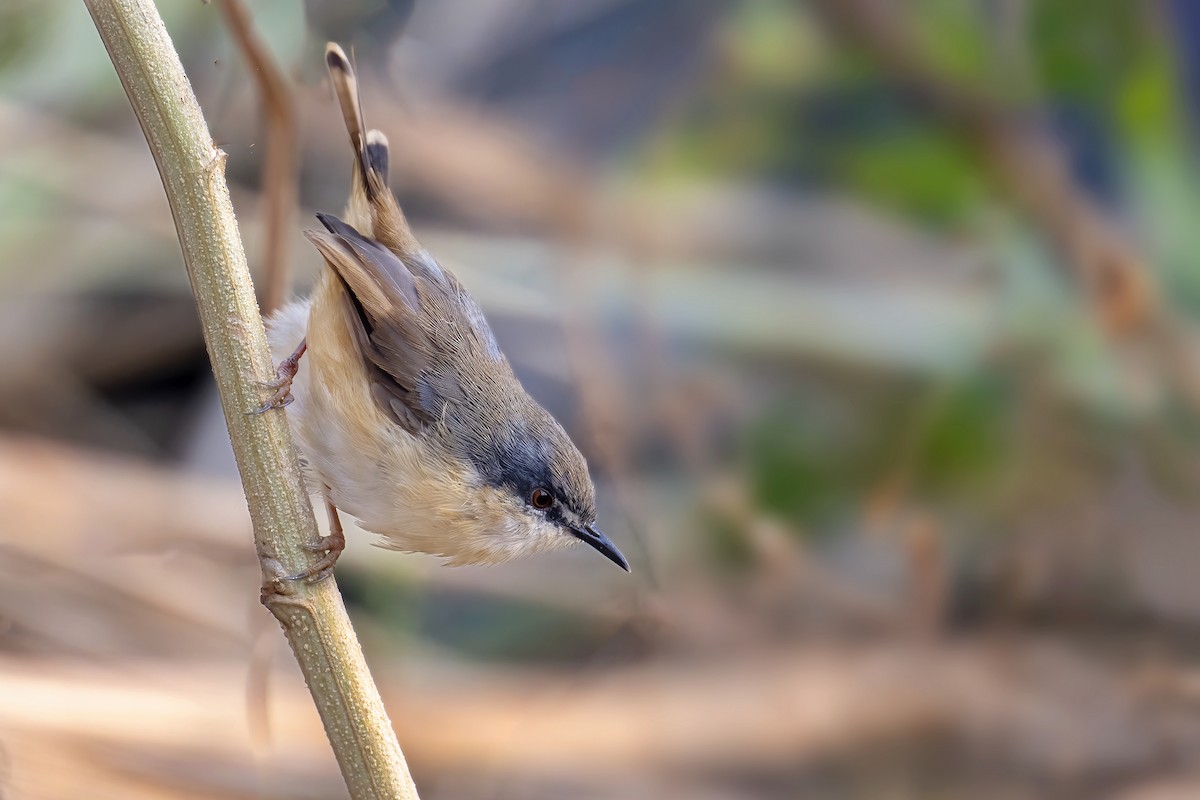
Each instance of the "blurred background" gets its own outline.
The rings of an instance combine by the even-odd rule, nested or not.
[[[1200,795],[1200,149],[1200,12],[1183,0],[574,0],[246,1],[242,23],[223,1],[184,0],[161,8],[227,165],[232,194],[264,308],[308,287],[321,264],[300,231],[344,204],[350,158],[321,57],[326,39],[354,48],[367,120],[392,139],[392,183],[423,241],[480,299],[519,375],[579,441],[597,477],[602,525],[633,562],[628,576],[585,548],[494,568],[441,568],[436,559],[381,551],[351,525],[337,577],[424,798],[689,798],[1166,800]],[[261,605],[249,524],[165,197],[144,140],[83,4],[8,0],[0,15],[0,798],[326,798],[346,795],[302,681],[275,623]]]

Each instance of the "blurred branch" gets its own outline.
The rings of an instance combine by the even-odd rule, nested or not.
[[[260,382],[271,380],[272,366],[224,175],[225,154],[216,149],[194,94],[156,8],[150,0],[85,0],[150,146],[170,202],[251,515],[264,583],[263,601],[280,622],[298,660],[353,798],[415,798],[417,793],[333,580],[316,583],[280,581],[279,575],[300,572],[312,557],[303,546],[319,537],[284,414],[247,414],[262,401]]]
[[[1012,770],[1061,788],[1068,779],[1091,778],[1090,791],[1020,794],[1016,797],[1115,797],[1095,791],[1096,778],[1118,774],[1124,780],[1190,767],[1200,721],[1194,707],[1200,675],[1167,661],[1148,671],[1142,658],[1123,665],[1081,648],[1046,641],[1045,634],[1004,643],[963,641],[948,647],[916,647],[906,644],[843,645],[815,642],[785,649],[731,653],[700,663],[675,658],[580,676],[552,670],[490,674],[410,676],[422,691],[405,693],[406,739],[452,797],[686,797],[781,796],[756,793],[712,795],[713,776],[770,776],[786,786],[840,762],[868,772],[891,753],[913,754],[923,741],[943,755],[934,768],[970,755],[975,770]],[[237,666],[182,664],[172,684],[155,684],[137,676],[87,671],[30,659],[0,658],[0,684],[6,688],[0,718],[30,797],[95,797],[94,786],[142,788],[140,793],[109,791],[113,797],[329,798],[336,794],[317,750],[321,733],[303,707],[302,687],[285,672],[276,673],[279,711],[295,741],[288,758],[267,766],[264,785],[247,766]],[[491,776],[490,793],[472,792],[472,780],[486,770]],[[935,797],[1013,797],[1013,793],[950,792]],[[656,778],[664,790],[631,793]]]
[[[893,4],[871,0],[817,0],[829,21],[848,39],[864,48],[891,76],[914,91],[931,114],[943,122],[973,149],[1003,191],[1041,228],[1071,266],[1107,332],[1118,337],[1145,329],[1158,313],[1154,285],[1143,258],[1118,231],[1118,225],[1091,202],[1071,178],[1066,159],[1057,143],[1024,117],[1022,110],[941,75]]]
[[[295,170],[298,148],[296,133],[296,115],[287,82],[253,29],[250,18],[240,0],[224,0],[220,5],[234,40],[237,44],[258,87],[265,111],[267,145],[262,181],[265,196],[266,238],[264,271],[266,282],[263,293],[263,314],[270,314],[282,304],[288,292],[290,272],[288,254],[289,232],[297,215],[298,197]]]

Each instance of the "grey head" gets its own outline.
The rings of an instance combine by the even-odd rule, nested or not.
[[[584,541],[628,572],[628,561],[597,527],[594,489],[585,460],[560,424],[525,392],[504,357],[479,306],[451,273],[441,268],[423,249],[397,254],[333,216],[317,214],[328,233],[310,235],[345,285],[350,325],[368,373],[374,402],[400,426],[461,461],[470,463],[484,482],[516,499],[531,514]]]
[[[596,526],[595,493],[585,460],[560,424],[527,394],[513,376],[510,384],[517,389],[504,403],[483,395],[480,403],[468,402],[447,407],[446,423],[448,443],[461,457],[469,460],[491,486],[505,489],[547,520],[588,544],[628,572],[630,566],[617,548]]]

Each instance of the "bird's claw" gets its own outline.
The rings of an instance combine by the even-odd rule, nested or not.
[[[273,409],[286,407],[294,401],[294,397],[291,392],[291,385],[293,376],[273,381],[255,381],[256,384],[273,392],[270,398],[251,413],[260,414]]]
[[[294,398],[291,392],[291,387],[299,368],[299,362],[307,347],[305,339],[296,351],[279,363],[275,370],[274,379],[270,381],[255,381],[257,385],[272,391],[272,395],[260,406],[251,413],[260,414],[272,409],[282,408],[293,402]]]
[[[334,567],[345,546],[344,536],[335,534],[324,537],[314,544],[304,544],[303,548],[311,552],[324,554],[319,560],[303,571],[294,575],[283,576],[279,579],[286,581],[298,581],[302,580],[314,583],[318,583],[330,577],[333,573]]]

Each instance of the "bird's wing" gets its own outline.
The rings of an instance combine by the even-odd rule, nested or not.
[[[322,214],[317,215],[328,232],[309,231],[308,235],[343,282],[351,309],[355,340],[371,381],[371,392],[378,405],[398,423],[413,433],[441,418],[447,404],[457,404],[480,387],[478,373],[508,368],[480,308],[456,279],[424,254],[404,259],[333,216]]]

